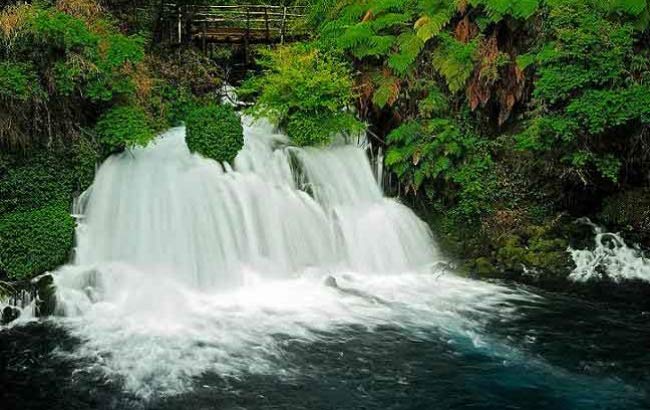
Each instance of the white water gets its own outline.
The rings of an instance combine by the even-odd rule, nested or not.
[[[572,281],[583,282],[594,280],[602,280],[606,279],[618,282],[629,280],[640,280],[650,282],[650,261],[646,258],[641,250],[635,247],[629,246],[619,234],[605,231],[602,227],[596,225],[587,220],[581,221],[591,226],[595,233],[593,249],[578,250],[569,248],[571,254],[576,267],[569,277]]]
[[[480,328],[483,318],[500,315],[506,318],[514,313],[507,301],[528,296],[498,286],[445,275],[432,236],[425,224],[401,203],[383,196],[363,149],[346,145],[325,149],[287,148],[285,136],[275,134],[267,122],[245,125],[245,146],[236,159],[233,169],[189,153],[184,143],[184,128],[174,128],[160,137],[154,144],[109,158],[99,170],[92,188],[78,203],[78,245],[75,264],[63,267],[55,276],[64,323],[85,343],[72,355],[92,358],[93,366],[110,376],[124,379],[127,388],[141,397],[176,393],[189,389],[191,377],[209,370],[233,376],[248,372],[271,372],[279,377],[291,374],[293,365],[282,361],[279,334],[308,343],[321,337],[319,331],[334,331],[344,325],[355,324],[371,328],[384,323],[406,329],[435,328],[451,342],[461,337],[481,346]],[[334,277],[338,286],[324,286],[327,278]]]

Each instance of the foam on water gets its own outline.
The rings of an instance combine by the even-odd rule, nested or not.
[[[272,372],[280,377],[293,371],[291,363],[281,361],[283,339],[315,341],[320,334],[353,324],[371,328],[387,324],[412,331],[432,327],[450,339],[462,337],[479,346],[482,320],[500,315],[505,318],[514,314],[511,301],[531,296],[501,287],[444,274],[433,238],[425,223],[399,202],[383,196],[363,148],[345,145],[323,149],[287,147],[286,137],[275,133],[267,122],[245,123],[245,143],[232,168],[190,153],[184,142],[184,128],[173,128],[147,147],[112,156],[99,169],[93,186],[79,201],[75,213],[79,219],[75,264],[61,268],[55,277],[62,320],[84,343],[73,355],[93,358],[93,366],[124,381],[128,389],[143,397],[182,392],[190,387],[192,377],[207,371],[236,375],[245,372]]]
[[[596,225],[585,219],[580,222],[590,225],[594,231],[594,245],[592,249],[569,249],[576,267],[570,275],[570,279],[579,282],[586,282],[592,280],[610,280],[617,282],[628,280],[638,280],[650,282],[650,261],[645,256],[643,251],[637,247],[629,246],[619,234],[605,231],[602,227]]]

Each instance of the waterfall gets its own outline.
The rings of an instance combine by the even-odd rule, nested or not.
[[[59,352],[91,363],[89,369],[123,381],[126,389],[141,397],[178,393],[191,388],[192,378],[209,371],[228,376],[246,373],[271,373],[279,377],[291,373],[293,364],[282,360],[282,337],[310,343],[343,326],[373,327],[386,325],[417,330],[432,326],[451,337],[481,343],[477,332],[485,315],[512,315],[509,301],[530,297],[500,286],[445,274],[430,229],[399,201],[384,196],[363,145],[340,144],[325,148],[295,148],[266,121],[253,122],[244,117],[244,146],[230,167],[188,152],[183,126],[169,130],[147,146],[109,157],[99,169],[92,187],[77,200],[74,213],[78,221],[75,261],[54,273],[60,322],[83,343],[72,352]]]
[[[383,197],[363,148],[346,145],[320,149],[288,147],[285,136],[274,133],[269,122],[245,120],[245,145],[231,167],[190,153],[184,142],[185,129],[180,127],[169,130],[147,147],[134,149],[111,157],[100,167],[93,185],[76,212],[79,218],[75,264],[88,266],[119,262],[142,271],[155,272],[156,276],[167,276],[196,288],[226,289],[244,285],[251,273],[263,278],[284,278],[296,276],[308,269],[332,271],[351,270],[378,274],[404,272],[421,268],[436,261],[435,247],[427,227],[408,209],[394,200]]]

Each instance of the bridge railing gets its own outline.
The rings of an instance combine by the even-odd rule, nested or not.
[[[305,34],[303,23],[306,13],[306,8],[302,6],[246,5],[184,5],[178,6],[173,3],[165,3],[165,14],[167,18],[175,21],[177,38],[179,42],[187,35],[192,40],[199,40],[204,42],[278,42],[283,43],[287,38],[300,36]]]

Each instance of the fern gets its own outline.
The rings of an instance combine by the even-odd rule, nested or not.
[[[476,7],[483,6],[487,14],[494,21],[502,20],[504,16],[509,15],[519,19],[528,19],[536,12],[540,5],[540,0],[469,0],[468,3]]]
[[[383,74],[385,75],[376,75],[373,79],[378,86],[372,97],[373,104],[380,108],[382,108],[388,105],[393,105],[398,97],[400,87],[400,83],[399,79],[393,76]]]
[[[455,4],[449,1],[434,0],[424,1],[421,0],[418,5],[420,11],[423,15],[415,22],[414,27],[417,32],[418,37],[425,42],[429,40],[441,32],[444,27],[448,24],[455,13],[456,9]]]
[[[647,0],[607,0],[599,3],[606,11],[611,12],[625,13],[634,16],[638,16],[645,11],[648,6]]]
[[[394,26],[407,24],[412,18],[411,14],[402,12],[403,13],[389,13],[383,14],[375,18],[371,23],[373,30],[378,31],[390,28]]]
[[[450,35],[446,33],[440,36],[441,42],[433,53],[432,62],[434,67],[445,79],[450,91],[454,93],[462,89],[472,73],[474,69],[474,56],[476,52],[477,44],[476,39],[466,44],[460,42],[456,40]]]
[[[423,16],[415,22],[414,27],[416,29],[418,37],[424,42],[425,42],[432,38],[441,32],[444,27],[449,23],[454,13],[452,9],[450,9],[439,11],[441,12],[431,15],[425,15]]]
[[[365,23],[360,23],[350,26],[338,39],[337,43],[340,48],[346,50],[352,50],[356,47],[360,45],[368,42],[370,38],[375,34],[370,25],[364,22]]]
[[[405,74],[416,60],[425,43],[416,35],[412,32],[407,32],[402,34],[398,37],[399,51],[389,57],[388,64],[390,68],[391,68],[399,74]]]

